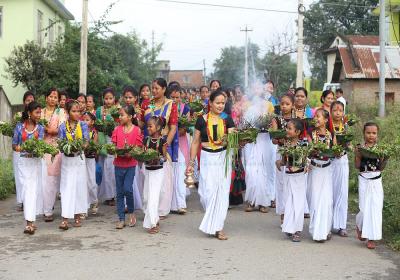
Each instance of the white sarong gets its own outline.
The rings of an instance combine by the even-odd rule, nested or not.
[[[156,170],[149,170],[145,169],[144,191],[143,194],[143,204],[145,216],[144,218],[143,227],[149,229],[155,227],[159,221],[159,206],[161,191],[161,189],[164,183],[164,171],[165,165],[163,168]]]
[[[269,133],[267,133],[266,148],[264,152],[264,156],[266,164],[265,165],[266,170],[265,171],[267,174],[267,191],[269,199],[272,201],[276,199],[276,171],[277,173],[276,165],[277,145],[272,144],[272,140],[270,137]],[[267,204],[270,205],[271,203]]]
[[[133,189],[134,205],[134,209],[137,210],[143,210],[143,198],[142,200],[143,194],[144,174],[144,172],[140,165],[141,164],[138,164],[135,169],[135,175],[133,183]]]
[[[356,222],[357,226],[362,232],[362,237],[371,240],[382,240],[382,215],[384,194],[383,189],[382,182],[382,178],[374,179],[370,179],[377,177],[382,173],[378,172],[363,172],[358,176],[359,184],[359,212],[356,216]]]
[[[116,197],[116,189],[115,174],[115,170],[113,162],[115,157],[112,155],[107,155],[105,156],[100,156],[99,158],[99,162],[101,166],[102,170],[102,180],[100,185],[98,189],[98,199],[101,201],[110,200]]]
[[[24,206],[24,217],[26,221],[34,222],[36,220],[36,216],[43,213],[42,186],[42,160],[38,158],[29,158],[21,157],[17,160],[18,164],[17,169],[18,173],[15,175],[19,177],[19,181],[21,185],[21,191],[22,202]]]
[[[164,174],[163,183],[161,189],[159,205],[159,216],[166,216],[170,213],[171,209],[171,205],[173,192],[173,162],[168,159],[163,165]]]
[[[284,214],[285,208],[286,199],[285,195],[286,193],[284,190],[284,185],[285,167],[283,166],[281,167],[281,171],[278,170],[275,165],[276,171],[276,177],[275,182],[276,188],[276,199],[275,197],[276,205],[276,214],[280,215]],[[278,153],[276,157],[277,161],[281,159],[281,155]]]
[[[86,163],[87,182],[88,192],[88,205],[90,208],[90,205],[98,202],[98,197],[97,199],[98,191],[98,186],[96,182],[96,162],[95,158],[87,158],[85,159]]]
[[[178,161],[175,165],[174,170],[174,190],[172,200],[171,210],[176,211],[180,209],[185,209],[186,207],[186,198],[187,190],[185,182],[184,184],[185,177],[185,173],[186,167],[185,158],[180,149],[178,152]]]
[[[231,162],[229,159],[227,172],[225,174],[225,160],[226,150],[214,153],[201,150],[200,172],[199,189],[201,185],[203,203],[205,206],[205,213],[199,229],[203,232],[209,234],[214,234],[218,231],[222,230],[224,226],[224,222],[226,218],[229,205],[229,196],[231,180]]]
[[[285,173],[283,178],[285,202],[284,211],[284,220],[282,226],[282,232],[294,234],[294,233],[303,231],[304,219],[304,204],[306,199],[305,190],[307,186],[307,181],[304,173],[287,174]]]
[[[13,169],[15,182],[16,192],[16,196],[17,204],[22,204],[23,202],[22,192],[22,188],[20,180],[20,178],[18,170],[18,161],[20,158],[20,153],[15,151],[13,151]]]
[[[311,195],[311,203],[309,204],[310,210],[310,218],[309,231],[315,241],[326,240],[329,233],[331,232],[333,219],[333,197],[332,174],[332,164],[327,167],[321,168],[320,167],[312,166],[311,170],[308,175],[308,188]],[[325,161],[314,160],[316,163],[321,164],[328,163]]]
[[[333,229],[338,231],[338,230],[347,228],[347,222],[348,200],[349,172],[349,164],[347,155],[343,155],[342,157],[333,160],[332,164],[333,172]]]
[[[61,175],[60,185],[61,199],[61,207],[62,211],[61,216],[64,218],[73,219],[75,214],[86,214],[88,207],[88,193],[86,173],[86,167],[85,160],[82,155],[83,159],[79,156],[71,157],[67,157],[62,154]]]
[[[268,187],[268,177],[269,173],[267,169],[268,159],[267,161],[268,147],[268,141],[270,141],[269,137],[267,133],[259,133],[257,137],[256,143],[252,143],[245,145],[245,163],[244,167],[246,176],[245,175],[246,188],[245,197],[245,201],[256,207],[259,206],[270,206],[272,198],[270,195],[270,190]],[[274,167],[275,170],[275,164]]]

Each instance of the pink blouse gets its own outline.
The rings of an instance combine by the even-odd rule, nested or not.
[[[129,146],[143,146],[143,135],[139,127],[133,125],[133,129],[128,133],[124,133],[124,126],[119,124],[114,130],[112,134],[112,141],[116,146],[116,147],[121,149],[124,148],[125,144]],[[113,162],[116,167],[126,168],[135,166],[138,164],[136,160],[131,157],[125,157],[117,156]]]

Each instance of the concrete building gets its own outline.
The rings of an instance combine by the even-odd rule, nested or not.
[[[28,41],[34,41],[44,47],[55,42],[59,36],[63,35],[65,28],[65,21],[74,19],[73,15],[64,7],[64,0],[0,0],[0,84],[12,105],[17,105],[22,103],[22,96],[26,90],[21,86],[14,87],[11,81],[3,77],[5,64],[4,58],[9,56],[14,47],[23,45]]]
[[[204,81],[203,70],[171,70],[169,76],[169,81],[176,81],[180,83],[181,87],[186,88],[198,88],[203,85]]]
[[[0,121],[9,121],[12,119],[13,113],[11,104],[2,87],[0,85]],[[9,137],[5,137],[7,136],[0,135],[0,158],[9,158],[11,157],[12,149],[12,139]]]

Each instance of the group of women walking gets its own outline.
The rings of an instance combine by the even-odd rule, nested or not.
[[[336,135],[346,130],[345,104],[335,100],[335,94],[329,90],[322,92],[321,107],[313,109],[308,106],[306,89],[298,88],[277,98],[273,95],[274,85],[272,81],[256,84],[245,92],[240,86],[225,89],[217,79],[196,91],[184,91],[177,82],[168,83],[159,77],[150,84],[141,85],[139,92],[132,86],[125,87],[119,100],[111,87],[102,92],[102,105],[96,109],[94,96],[79,95],[75,100],[67,98],[64,106],[60,101],[63,94],[53,88],[45,95],[46,105],[43,109],[30,91],[24,95],[25,108],[20,122],[16,126],[13,139],[15,178],[17,190],[17,201],[23,209],[26,222],[25,233],[32,234],[38,229],[35,223],[37,214],[43,214],[45,223],[54,221],[54,206],[57,196],[61,195],[61,218],[60,229],[66,230],[71,226],[80,227],[85,216],[97,214],[100,202],[112,206],[116,205],[118,216],[117,229],[136,225],[135,210],[141,209],[144,213],[143,227],[151,234],[160,232],[160,222],[170,213],[187,214],[186,197],[191,193],[185,182],[185,177],[193,175],[205,214],[198,229],[221,240],[229,239],[223,229],[229,206],[244,204],[244,211],[266,213],[273,209],[280,215],[282,231],[294,242],[300,242],[305,218],[310,218],[309,233],[314,241],[323,242],[331,239],[333,233],[347,237],[347,216],[349,165],[346,151],[335,158],[309,155],[305,165],[294,164],[294,159],[283,155],[280,150],[316,144],[329,148],[336,144]],[[365,159],[355,147],[355,166],[360,170],[359,179],[360,211],[357,216],[357,233],[360,240],[367,240],[367,248],[375,248],[375,241],[381,239],[383,194],[381,174],[387,159]],[[54,146],[60,138],[69,141],[84,139],[101,144],[112,143],[118,148],[137,146],[158,151],[160,158],[140,163],[128,154],[115,156],[102,151],[98,153],[45,155],[43,159],[35,158],[21,149],[22,144],[29,139],[41,139]],[[259,130],[255,142],[241,142],[239,152],[233,156],[227,146],[228,135],[250,120],[258,120],[268,118],[268,127]],[[364,125],[365,146],[372,147],[378,142],[378,124],[370,122]],[[117,123],[112,133],[97,132],[95,123],[100,120]],[[285,137],[275,138],[270,135],[271,130],[286,130]],[[180,125],[180,118],[193,121],[194,126]],[[202,105],[201,111],[190,108],[194,101]],[[46,119],[46,125],[40,125],[40,119]],[[115,118],[115,108],[119,110]]]

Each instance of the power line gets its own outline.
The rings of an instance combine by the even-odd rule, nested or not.
[[[299,12],[297,11],[282,10],[272,9],[258,8],[254,7],[236,6],[229,5],[215,4],[209,3],[189,2],[185,1],[165,0],[152,0],[154,1],[170,3],[181,4],[187,5],[206,6],[211,7],[226,8],[237,9],[246,10],[259,11],[268,12],[287,13],[296,14]]]

